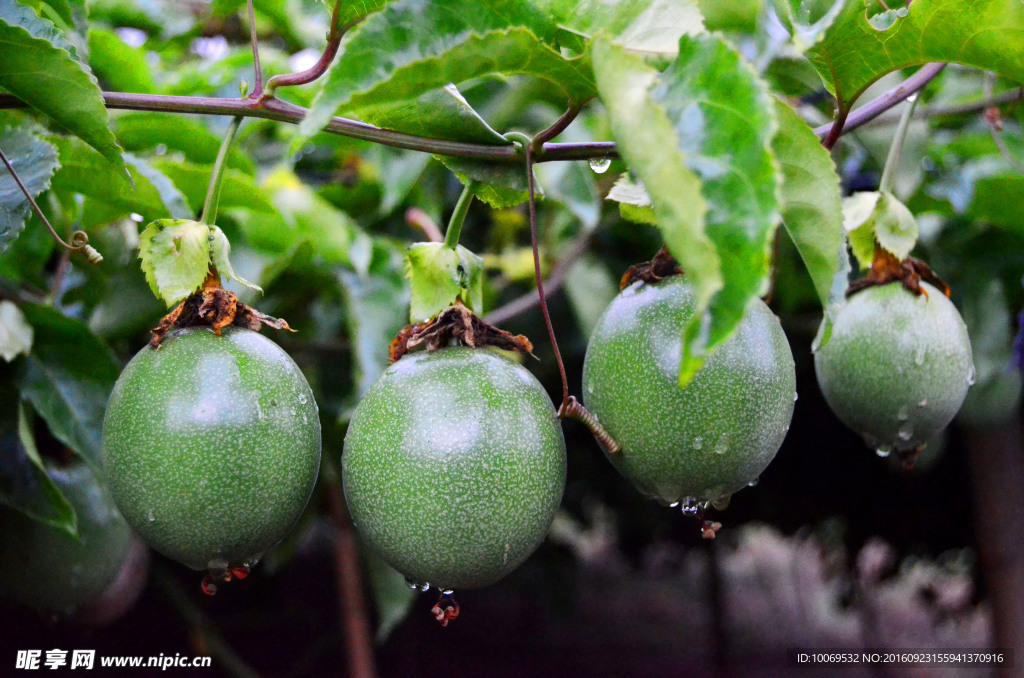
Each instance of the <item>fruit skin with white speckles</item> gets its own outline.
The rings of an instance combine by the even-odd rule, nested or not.
[[[674,276],[653,284],[637,281],[618,294],[598,320],[588,344],[583,371],[584,404],[623,449],[608,459],[642,493],[668,506],[689,497],[702,502],[725,498],[756,480],[776,454],[788,430],[795,400],[795,368],[791,350],[777,318],[760,299],[752,302],[734,335],[716,349],[684,389],[678,383],[683,329],[694,310],[692,289],[684,276]]]
[[[169,333],[158,350],[145,346],[124,369],[111,394],[104,421],[103,452],[113,497],[128,523],[156,550],[196,570],[250,566],[286,534],[302,512],[314,487],[319,468],[321,446],[318,410],[310,387],[292,359],[270,339],[249,330],[229,327],[218,337],[208,328],[192,328]]]
[[[78,540],[61,530],[31,519],[9,508],[0,508],[0,593],[42,612],[69,615],[82,606],[98,598],[115,579],[128,554],[132,539],[129,527],[118,511],[110,497],[84,462],[76,461],[63,468],[51,466],[46,470],[76,512],[79,535]]]
[[[830,338],[814,355],[818,382],[831,409],[846,425],[863,436],[868,445],[884,451],[913,449],[936,436],[952,419],[963,403],[974,374],[971,345],[966,326],[955,307],[943,293],[927,283],[921,284],[927,295],[918,296],[896,282],[865,289],[852,295],[836,314]]]
[[[545,536],[563,494],[566,470],[565,447],[561,429],[550,399],[537,380],[524,367],[488,349],[453,347],[431,352],[409,354],[392,364],[363,396],[348,427],[342,459],[342,476],[346,499],[353,521],[365,541],[396,569],[414,581],[444,589],[475,588],[493,583],[512,571],[534,551]]]

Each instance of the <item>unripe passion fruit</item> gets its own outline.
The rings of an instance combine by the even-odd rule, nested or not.
[[[897,282],[870,287],[851,296],[836,315],[830,338],[814,355],[818,382],[831,409],[849,427],[863,436],[868,445],[877,449],[881,455],[916,448],[935,436],[951,421],[963,402],[974,375],[971,347],[966,327],[954,305],[937,289],[924,282],[921,286],[927,294],[915,295]]]
[[[221,574],[227,568],[250,567],[269,548],[282,538],[300,515],[312,491],[320,462],[320,424],[311,389],[293,360],[272,341],[250,330],[228,327],[220,337],[205,327],[171,332],[158,350],[146,346],[126,365],[111,394],[104,421],[103,451],[114,499],[131,526],[156,550],[195,569]]]
[[[447,589],[487,586],[509,573],[533,552],[545,536],[563,493],[566,469],[564,440],[551,401],[539,383],[525,368],[491,350],[453,347],[430,353],[408,354],[389,367],[361,399],[347,431],[342,461],[344,491],[353,521],[366,542],[396,569],[415,582]]]
[[[97,599],[115,579],[128,554],[132,539],[129,528],[108,494],[97,481],[90,469],[83,462],[75,462],[64,468],[48,467],[49,475],[76,512],[79,536],[77,540],[61,530],[28,518],[12,509],[0,508],[0,591],[27,606],[43,612],[69,615],[81,606]]]
[[[761,300],[753,300],[735,334],[712,353],[688,385],[680,389],[678,382],[683,328],[694,312],[692,289],[681,275],[653,284],[636,282],[619,293],[599,319],[588,344],[583,373],[584,400],[587,407],[622,448],[608,458],[642,493],[668,506],[689,499],[699,502],[722,500],[754,481],[774,457],[789,427],[795,400],[795,367],[789,346],[778,320]]]

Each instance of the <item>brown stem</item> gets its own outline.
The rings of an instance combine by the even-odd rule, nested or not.
[[[968,460],[976,518],[975,526],[981,570],[992,609],[994,632],[993,647],[1017,649],[1016,668],[1000,668],[998,675],[1003,678],[1020,675],[1020,648],[1024,648],[1024,543],[1019,536],[1024,533],[1024,458],[1024,440],[1019,417],[1014,417],[1011,421],[1000,426],[970,431],[966,438]]]
[[[0,158],[19,188],[30,204],[33,210],[47,228],[56,242],[65,249],[69,251],[79,251],[86,255],[89,261],[94,264],[102,261],[102,256],[92,247],[88,243],[88,236],[82,231],[75,231],[72,235],[72,244],[66,243],[58,234],[48,220],[21,179],[13,166],[4,153],[0,149]]]
[[[903,82],[877,98],[852,112],[844,110],[845,106],[841,104],[835,122],[814,128],[815,134],[826,139],[821,143],[830,150],[842,134],[852,131],[897,105],[913,94],[921,90],[943,70],[947,63],[928,63]]]
[[[251,47],[254,61],[254,86],[249,98],[259,98],[263,92],[262,73],[258,45],[253,0],[247,0],[250,28]]]
[[[362,582],[358,549],[355,537],[339,487],[339,483],[335,473],[331,472],[324,478],[329,510],[336,527],[334,543],[334,561],[337,578],[338,593],[343,619],[343,634],[346,640],[349,662],[349,675],[353,678],[376,678],[373,638],[363,602],[365,594]]]
[[[327,44],[320,58],[309,68],[302,71],[274,76],[268,80],[264,97],[273,97],[276,89],[280,87],[303,85],[314,81],[323,75],[332,62],[338,51],[341,39],[351,28],[361,21],[362,17],[349,22],[343,27],[339,27],[342,0],[337,0],[332,14],[331,25]]]
[[[309,110],[278,99],[256,100],[108,92],[104,92],[103,97],[107,108],[114,109],[253,117],[295,124],[301,123]],[[393,147],[449,156],[464,157],[497,162],[522,162],[514,145],[494,145],[440,140],[379,128],[362,122],[335,116],[323,131]],[[614,142],[586,142],[582,143],[547,143],[534,157],[534,162],[589,160],[595,158],[618,158]],[[10,94],[0,94],[0,109],[25,108],[26,104]]]
[[[532,145],[535,152],[541,150],[545,142],[549,141],[557,136],[562,132],[576,119],[582,108],[582,104],[573,102],[570,102],[568,109],[550,126],[537,134],[534,138]]]
[[[524,144],[529,199],[528,204],[532,250],[539,303],[553,349],[562,384],[562,407],[566,406],[570,398],[566,372],[546,302],[540,263],[538,242],[535,187],[533,172],[533,143]]]

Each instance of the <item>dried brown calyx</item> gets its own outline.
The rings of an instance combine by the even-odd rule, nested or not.
[[[434,318],[422,323],[416,323],[403,328],[392,341],[389,348],[389,361],[394,362],[411,350],[423,345],[429,352],[447,346],[454,340],[465,346],[473,348],[491,346],[506,350],[518,351],[532,356],[533,344],[524,335],[513,335],[482,320],[466,307],[457,298],[455,304],[442,311]]]
[[[876,247],[870,270],[864,277],[851,283],[846,293],[847,297],[865,289],[898,281],[908,290],[919,296],[923,293],[927,298],[927,292],[921,286],[921,282],[928,282],[949,297],[951,289],[921,260],[911,257],[901,260],[881,247]]]
[[[639,280],[649,283],[655,283],[665,278],[684,273],[666,247],[662,247],[651,261],[635,264],[628,269],[620,280],[620,290]]]
[[[239,301],[234,293],[224,289],[221,285],[216,271],[211,271],[201,288],[181,302],[161,320],[158,326],[151,331],[152,337],[149,345],[158,349],[166,335],[174,329],[193,327],[210,327],[218,336],[224,327],[233,326],[258,331],[265,325],[273,328],[293,331],[285,320],[267,315]]]

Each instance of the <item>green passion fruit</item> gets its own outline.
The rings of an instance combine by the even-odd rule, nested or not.
[[[389,367],[360,400],[347,431],[342,458],[343,489],[355,525],[367,544],[415,585],[442,591],[483,586],[496,582],[522,563],[544,539],[563,494],[566,470],[565,447],[560,425],[548,395],[528,370],[491,349],[449,348],[406,355]]]
[[[271,340],[250,330],[230,327],[217,337],[208,327],[177,330],[167,335],[159,349],[144,347],[124,369],[111,394],[104,421],[103,452],[113,497],[128,523],[156,550],[196,570],[208,570],[214,579],[245,575],[265,551],[281,539],[300,516],[314,487],[319,468],[321,444],[318,410],[310,387],[292,359]]]
[[[70,615],[99,597],[117,577],[129,553],[132,543],[131,531],[110,497],[87,466],[81,460],[64,467],[48,466],[47,472],[77,514],[78,539],[59,529],[34,520],[10,508],[0,508],[0,593],[44,614]]]
[[[709,356],[686,388],[678,385],[683,329],[695,310],[693,293],[684,276],[673,276],[656,283],[634,282],[614,299],[597,322],[587,348],[583,372],[584,404],[622,448],[608,459],[642,493],[668,506],[683,503],[685,508],[710,502],[721,505],[733,493],[754,482],[776,454],[788,430],[795,401],[795,368],[791,350],[777,318],[761,300],[753,300],[735,333]]]
[[[974,379],[972,351],[966,327],[958,311],[942,292],[927,283],[920,285],[926,294],[916,295],[897,282],[864,289],[851,296],[837,312],[829,340],[815,352],[815,365],[818,382],[831,409],[846,425],[863,436],[867,444],[884,457],[894,450],[901,452],[918,448],[943,430],[959,410]]]

